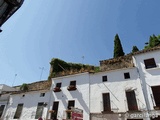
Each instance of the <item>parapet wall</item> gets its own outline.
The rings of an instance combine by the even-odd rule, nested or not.
[[[132,56],[130,53],[129,55],[123,56],[116,58],[105,60],[100,61],[100,70],[102,71],[106,71],[118,69],[127,68],[134,67],[133,60],[132,61]]]

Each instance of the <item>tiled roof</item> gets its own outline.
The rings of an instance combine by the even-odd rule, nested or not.
[[[147,49],[146,49],[133,53],[133,55],[141,54],[153,51],[160,50],[160,45],[153,48]]]

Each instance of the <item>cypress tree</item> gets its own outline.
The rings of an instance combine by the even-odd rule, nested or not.
[[[118,34],[115,35],[114,44],[114,58],[116,58],[120,56],[124,56],[123,48],[122,47],[121,42],[119,38]]]
[[[132,53],[139,51],[140,50],[136,47],[138,46],[133,46],[132,51]]]

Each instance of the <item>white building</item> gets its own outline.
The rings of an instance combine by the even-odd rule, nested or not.
[[[10,97],[7,108],[5,115],[3,119],[4,120],[13,120],[11,119],[17,120],[15,119],[22,120],[34,120],[39,118],[40,117],[44,118],[42,119],[46,119],[46,118],[48,114],[48,105],[50,98],[51,95],[49,82],[47,81],[39,81],[41,82],[31,83],[33,84],[28,84],[29,90],[27,91],[18,91],[11,94]]]
[[[52,110],[56,111],[55,119],[56,118],[59,120],[66,119],[70,119],[71,113],[71,107],[76,108],[83,110],[83,120],[89,120],[90,113],[89,110],[89,78],[90,80],[88,71],[87,73],[83,73],[71,75],[61,77],[53,78],[52,79],[52,93],[50,110]],[[52,113],[52,115],[50,114],[49,118],[53,118],[54,115]]]
[[[3,84],[0,84],[0,119],[3,119],[6,109],[6,108],[8,104],[10,93],[10,92],[15,91],[16,91],[16,89]]]
[[[95,72],[74,73],[71,75],[67,75],[59,77],[55,77],[50,81],[43,81],[29,84],[29,91],[22,91],[14,92],[9,96],[9,94],[3,94],[3,100],[7,95],[8,99],[5,99],[7,108],[5,114],[2,115],[4,120],[20,119],[23,120],[33,120],[37,119],[41,117],[45,120],[57,119],[60,120],[70,120],[74,109],[81,110],[81,113],[83,113],[83,120],[160,120],[158,116],[160,113],[160,53],[160,46],[152,49],[140,51],[136,53],[120,57],[107,60],[100,61],[100,65],[101,71]],[[0,99],[0,105],[2,105],[1,101],[2,97]]]
[[[139,71],[140,78],[142,83],[143,91],[147,105],[148,113],[151,115],[155,113],[155,111],[157,115],[160,115],[160,47],[156,47],[149,50],[144,50],[135,54],[133,57],[135,64]],[[160,118],[159,116],[157,119],[154,120],[159,120]]]

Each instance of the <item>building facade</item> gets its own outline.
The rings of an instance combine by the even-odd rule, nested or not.
[[[23,4],[24,0],[0,0],[0,27],[15,13],[21,6]],[[2,31],[1,29],[0,32]]]
[[[63,75],[59,77],[55,77],[50,80],[29,84],[29,91],[19,91],[7,93],[0,97],[0,105],[2,106],[0,109],[4,109],[4,105],[2,101],[4,98],[6,110],[1,115],[4,120],[20,119],[23,120],[35,120],[41,117],[44,120],[110,120],[160,120],[160,78],[160,46],[152,49],[147,50],[143,50],[138,52],[117,58],[106,60],[100,61],[100,71],[96,72],[95,71],[91,71],[80,73],[74,73],[71,75]],[[74,115],[80,115],[78,116],[73,116]],[[77,114],[76,112],[80,112]]]

